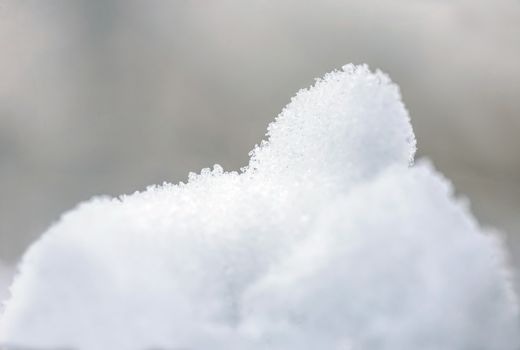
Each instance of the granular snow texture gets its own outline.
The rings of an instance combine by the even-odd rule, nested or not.
[[[371,73],[367,67],[348,65],[319,79],[313,87],[299,92],[268,129],[268,139],[252,150],[250,164],[239,172],[226,172],[219,166],[190,175],[188,183],[168,184],[120,198],[96,198],[69,212],[28,250],[21,264],[0,327],[0,343],[39,348],[110,349],[287,350],[519,350],[519,325],[515,296],[509,282],[505,254],[496,236],[479,227],[464,203],[454,198],[452,186],[426,162],[413,165],[415,138],[397,87],[382,72]]]

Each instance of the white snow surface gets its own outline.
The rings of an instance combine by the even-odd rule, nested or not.
[[[398,89],[383,72],[372,72],[365,66],[348,65],[319,79],[313,87],[299,92],[268,129],[268,139],[252,151],[250,165],[239,172],[226,172],[219,166],[190,175],[188,183],[156,185],[143,192],[117,198],[94,198],[66,214],[26,252],[0,324],[0,343],[35,348],[243,350],[258,349],[283,350],[518,350],[520,345],[518,311],[507,268],[505,253],[497,236],[480,227],[463,201],[455,199],[451,185],[425,161],[412,166],[416,145],[409,119]]]

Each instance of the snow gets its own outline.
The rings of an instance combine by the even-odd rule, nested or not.
[[[348,65],[319,79],[313,87],[299,92],[268,129],[268,138],[252,151],[250,164],[239,172],[225,172],[219,165],[190,176],[187,184],[153,186],[143,192],[117,198],[96,198],[67,213],[26,252],[0,325],[0,343],[39,348],[112,349],[238,349],[439,350],[516,350],[520,346],[518,310],[507,267],[507,259],[498,236],[478,225],[465,202],[455,198],[450,184],[425,161],[412,166],[416,145],[409,119],[398,89],[382,72],[371,73],[367,67]]]
[[[8,298],[9,297],[8,288],[12,280],[13,272],[13,268],[9,265],[0,261],[0,315],[1,315],[3,311],[3,307],[2,302]]]

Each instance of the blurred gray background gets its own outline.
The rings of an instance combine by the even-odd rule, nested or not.
[[[390,1],[216,0],[170,1],[148,0],[0,0],[0,260],[11,266],[31,242],[66,210],[94,195],[129,193],[163,181],[175,182],[186,179],[188,173],[219,162],[228,171],[246,165],[248,151],[261,140],[268,125],[299,88],[309,86],[315,78],[348,62],[363,63],[386,71],[400,86],[418,138],[419,155],[431,158],[440,171],[453,181],[459,193],[471,198],[473,210],[481,222],[503,230],[515,261],[520,260],[520,0],[398,0]]]

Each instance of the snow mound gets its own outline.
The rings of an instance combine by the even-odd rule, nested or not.
[[[454,198],[451,186],[426,163],[411,166],[415,149],[414,135],[397,87],[382,72],[371,73],[366,66],[348,65],[319,79],[312,88],[300,91],[268,129],[268,139],[252,151],[250,165],[239,172],[224,172],[220,166],[190,175],[188,183],[150,187],[144,192],[118,198],[96,198],[68,213],[28,250],[21,264],[0,327],[0,343],[39,348],[112,349],[162,349],[379,350],[516,350],[520,344],[516,301],[508,279],[504,251],[496,237],[480,228],[464,204]]]
[[[366,180],[392,164],[407,165],[412,162],[416,148],[415,139],[406,109],[401,101],[399,90],[386,75],[378,71],[373,75],[366,66],[346,65],[342,70],[328,73],[311,88],[301,90],[268,128],[269,141],[265,142],[251,153],[250,170],[267,173],[269,177],[276,177],[281,173],[293,178],[303,177],[336,177],[345,183]]]

